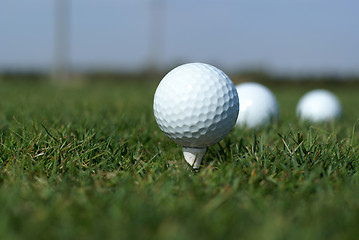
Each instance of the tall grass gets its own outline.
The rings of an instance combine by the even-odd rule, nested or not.
[[[152,100],[156,85],[149,83],[95,84],[91,85],[79,83],[68,86],[56,86],[42,83],[30,84],[1,83],[0,92],[1,96],[0,109],[0,239],[356,239],[359,233],[357,226],[359,222],[359,143],[358,126],[359,112],[356,88],[350,86],[331,89],[338,95],[343,105],[344,115],[339,121],[315,125],[298,121],[294,115],[296,102],[309,87],[272,86],[281,106],[281,118],[279,122],[256,131],[236,128],[224,140],[208,149],[200,172],[196,173],[189,170],[182,159],[181,149],[164,136],[156,125],[152,111]]]

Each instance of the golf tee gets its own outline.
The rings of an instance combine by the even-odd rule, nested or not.
[[[199,167],[200,165],[207,148],[193,148],[184,147],[182,148],[184,156],[184,157],[187,163],[194,169],[199,169]]]

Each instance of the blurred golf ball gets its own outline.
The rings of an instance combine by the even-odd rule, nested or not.
[[[279,107],[276,99],[273,93],[266,87],[258,83],[250,82],[246,83],[243,83],[236,86],[238,93],[240,105],[240,110],[239,115],[237,121],[237,125],[243,127],[254,128],[258,127],[263,126],[269,123],[274,119],[277,119],[279,114]]]
[[[162,80],[156,90],[154,97],[154,116],[161,130],[171,139],[178,144],[184,147],[199,148],[204,148],[214,144],[221,140],[228,134],[235,124],[238,115],[239,107],[238,95],[235,87],[227,75],[217,68],[208,64],[200,63],[189,63],[177,67],[168,73]]]
[[[307,120],[313,122],[321,122],[330,121],[337,118],[341,116],[342,108],[340,103],[336,96],[332,93],[326,90],[320,89],[316,90],[313,90],[305,94],[299,101],[296,110],[297,115],[303,120]]]

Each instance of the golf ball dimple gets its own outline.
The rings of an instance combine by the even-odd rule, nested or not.
[[[235,124],[238,115],[239,107],[238,95],[235,87],[227,75],[217,68],[208,64],[200,63],[190,63],[179,66],[168,73],[162,80],[157,88],[155,93],[153,106],[155,119],[162,131],[171,139],[178,144],[185,147],[202,148],[212,145],[223,139],[228,134]]]
[[[276,99],[273,93],[266,87],[258,83],[249,82],[247,83],[243,83],[236,86],[238,93],[240,105],[240,110],[239,115],[237,121],[237,125],[243,127],[254,128],[262,126],[270,123],[273,119],[277,119],[279,114],[279,107]]]
[[[299,101],[297,105],[296,112],[299,117],[303,120],[307,120],[313,122],[321,122],[330,121],[336,119],[340,117],[342,112],[342,108],[340,102],[336,96],[329,91],[322,89],[316,89],[318,90],[313,90],[305,94]]]

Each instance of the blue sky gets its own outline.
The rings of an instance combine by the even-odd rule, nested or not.
[[[347,73],[351,72],[359,73],[359,1],[349,0],[338,1],[330,0],[220,0],[164,0],[164,11],[157,10],[160,24],[155,30],[159,33],[151,40],[150,10],[154,0],[71,0],[71,20],[70,33],[71,47],[70,62],[73,67],[90,68],[107,68],[136,71],[149,65],[150,59],[155,59],[158,67],[165,69],[172,66],[187,62],[207,62],[228,71],[234,71],[246,68],[264,68],[277,72],[303,73],[314,72]],[[0,68],[52,68],[54,60],[54,12],[55,0],[0,0]]]

